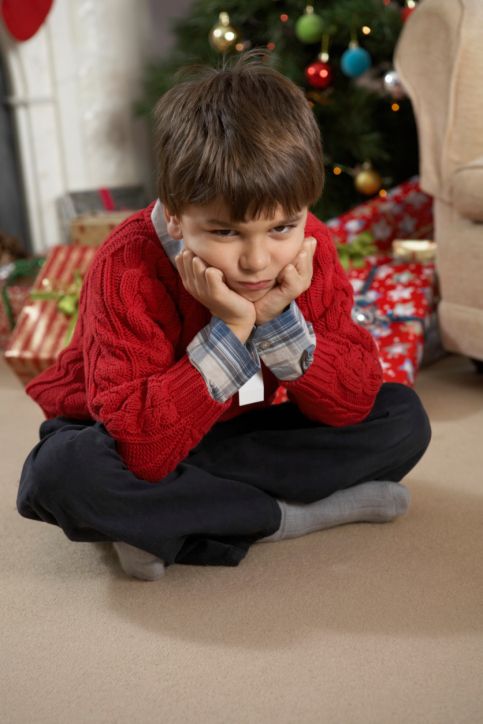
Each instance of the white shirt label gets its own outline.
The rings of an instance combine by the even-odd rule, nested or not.
[[[262,371],[261,368],[238,390],[239,400],[239,405],[241,406],[254,403],[259,402],[264,400],[264,387]]]

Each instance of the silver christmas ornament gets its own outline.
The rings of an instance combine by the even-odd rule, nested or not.
[[[398,75],[397,71],[393,69],[387,72],[384,76],[384,86],[385,90],[392,98],[396,99],[400,99],[404,98],[406,94],[403,86]]]

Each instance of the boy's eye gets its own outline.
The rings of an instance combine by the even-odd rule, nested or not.
[[[275,228],[273,230],[277,233],[283,233],[283,230],[289,230],[296,227],[294,226],[296,225],[281,225],[283,226],[273,227]]]
[[[210,233],[216,235],[223,237],[228,236],[232,231],[236,236],[237,234],[236,230],[226,229],[219,229],[217,230],[211,230]],[[289,230],[293,229],[297,225],[281,225],[271,229],[277,233],[284,233],[284,230]]]
[[[233,230],[229,230],[225,229],[223,230],[211,230],[209,233],[220,236],[227,236]],[[235,233],[237,232],[232,232]]]

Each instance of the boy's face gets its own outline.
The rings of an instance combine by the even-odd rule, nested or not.
[[[252,302],[256,302],[277,284],[277,277],[285,266],[294,260],[301,249],[304,239],[304,231],[308,210],[307,206],[290,219],[280,206],[272,218],[262,215],[259,219],[240,224],[230,223],[228,209],[222,201],[203,205],[191,205],[186,208],[179,218],[170,214],[168,210],[164,209],[168,233],[172,238],[184,240],[184,247],[203,260],[207,265],[220,269],[223,273],[227,286]],[[264,282],[259,288],[247,287],[247,283]]]

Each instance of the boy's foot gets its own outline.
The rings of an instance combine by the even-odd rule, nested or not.
[[[123,542],[113,542],[113,547],[117,554],[122,568],[127,575],[140,579],[140,580],[153,581],[157,580],[163,576],[165,572],[165,567],[163,561],[152,554],[143,550]]]
[[[411,498],[409,490],[402,484],[390,481],[371,481],[338,491],[325,498],[310,504],[294,503],[277,500],[282,512],[281,524],[278,530],[271,535],[261,539],[257,542],[267,542],[302,536],[317,531],[348,523],[363,522],[381,523],[390,521],[407,512]]]

